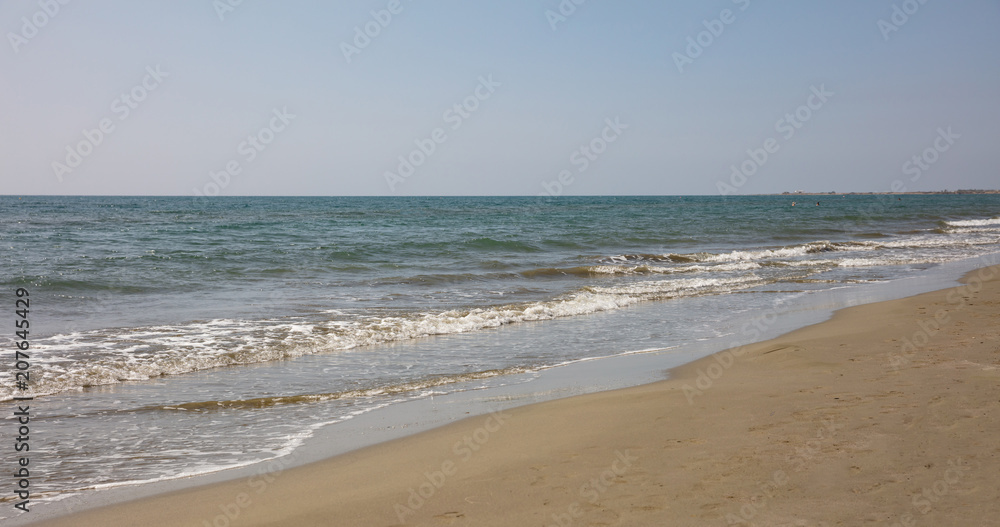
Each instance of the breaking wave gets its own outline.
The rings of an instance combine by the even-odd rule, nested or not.
[[[64,391],[186,373],[220,367],[258,363],[430,336],[464,333],[511,324],[583,315],[623,308],[641,302],[704,294],[719,294],[760,285],[767,281],[752,275],[723,278],[687,278],[641,282],[610,287],[587,287],[551,300],[464,310],[384,316],[352,316],[333,311],[330,320],[312,322],[279,320],[214,320],[190,324],[77,332],[33,341],[33,364],[43,371],[30,382],[30,391],[34,396],[48,395]],[[13,398],[13,389],[0,386],[0,401]]]

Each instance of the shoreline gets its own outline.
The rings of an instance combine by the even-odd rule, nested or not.
[[[635,422],[648,422],[652,411],[656,420],[690,424],[714,412],[717,418],[728,417],[726,407],[716,407],[721,394],[737,388],[761,390],[783,379],[778,374],[801,361],[802,345],[775,346],[814,332],[830,340],[829,328],[848,318],[856,325],[871,321],[852,314],[866,310],[893,314],[897,304],[916,303],[958,288],[838,310],[830,320],[795,330],[777,338],[724,351],[672,369],[670,379],[644,385],[553,400],[468,419],[298,467],[270,466],[251,477],[184,489],[31,525],[199,525],[219,519],[219,524],[260,525],[283,521],[295,525],[323,524],[323,506],[316,510],[313,498],[317,488],[331,488],[345,503],[328,503],[326,511],[354,524],[398,524],[400,516],[409,524],[474,521],[483,525],[501,511],[516,510],[518,521],[552,524],[558,518],[600,520],[606,500],[631,500],[628,510],[638,518],[654,515],[697,497],[677,495],[660,501],[650,485],[659,484],[647,467],[675,468],[659,475],[666,479],[679,478],[698,486],[690,473],[705,469],[700,464],[673,466],[685,459],[662,453],[650,454],[650,442],[659,442]],[[762,488],[777,501],[780,492],[795,483],[786,459],[768,478],[744,482],[749,489]],[[719,440],[684,432],[660,447],[667,452],[677,449],[711,457],[701,445]],[[833,420],[812,422],[815,434],[802,435],[800,450],[812,451],[810,441],[819,441],[815,458],[829,445],[822,439],[809,439],[812,435],[833,434],[848,424]],[[614,421],[612,436],[631,429],[636,438],[613,442],[585,424],[596,420],[587,412],[600,414],[597,420]],[[725,405],[749,406],[753,432],[779,426],[767,423],[774,415],[738,398]],[[832,365],[814,358],[805,372],[814,377]],[[912,357],[889,354],[884,358],[904,371]],[[649,409],[650,400],[666,399],[669,415]],[[732,445],[716,445],[716,450],[732,453],[742,438],[729,433]],[[497,490],[515,497],[498,498],[487,481],[505,482]],[[756,522],[779,507],[767,507],[750,516]],[[551,474],[556,460],[570,468],[570,473]],[[988,292],[997,296],[997,267],[990,267],[994,275]],[[537,505],[530,496],[541,491],[549,505]],[[592,474],[598,475],[598,485],[589,485],[581,474]],[[643,480],[630,496],[618,496],[636,484],[629,479]],[[484,494],[463,495],[462,488],[480,488]],[[789,455],[799,465],[809,461],[791,450]],[[159,522],[139,516],[159,510]],[[728,510],[739,518],[745,503]],[[513,464],[525,470],[514,474],[504,468]],[[161,515],[171,510],[172,524]],[[697,521],[715,521],[710,513]],[[727,466],[719,460],[710,469]],[[426,497],[407,490],[419,488]],[[722,499],[707,490],[707,498]],[[727,524],[723,513],[717,524]],[[751,499],[750,510],[759,510]]]
[[[787,191],[780,193],[758,194],[764,196],[779,196],[783,197],[794,196],[877,196],[885,195],[890,196],[898,195],[900,196],[907,195],[987,195],[1000,194],[1000,190],[992,189],[969,189],[951,191],[947,190],[931,191],[882,191],[860,192],[821,192]]]

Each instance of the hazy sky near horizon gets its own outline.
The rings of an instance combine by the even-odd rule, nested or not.
[[[839,2],[765,2],[761,0],[655,1],[560,0],[458,1],[180,0],[167,2],[23,0],[0,3],[0,116],[0,194],[220,195],[329,195],[744,194],[790,191],[866,191],[998,188],[997,147],[1000,132],[1000,2],[993,0],[847,0]]]

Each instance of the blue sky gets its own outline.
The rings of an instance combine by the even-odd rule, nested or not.
[[[989,0],[790,2],[731,0],[656,2],[593,0],[430,1],[183,0],[158,2],[26,0],[3,2],[0,11],[0,194],[223,195],[377,195],[746,194],[791,191],[889,191],[893,184],[911,190],[998,188],[997,141],[1000,136],[1000,2]]]

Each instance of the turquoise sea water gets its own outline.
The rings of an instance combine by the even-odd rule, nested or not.
[[[7,293],[24,286],[31,293],[31,385],[37,417],[39,498],[53,499],[90,489],[202,473],[288,454],[319,429],[401,401],[529,378],[536,371],[587,358],[665,349],[731,334],[727,319],[818,291],[914,276],[939,264],[995,252],[1000,248],[1000,195],[866,196],[862,195],[709,197],[496,197],[332,198],[32,197],[0,196],[0,285]],[[16,395],[10,373],[0,387],[0,400]]]

